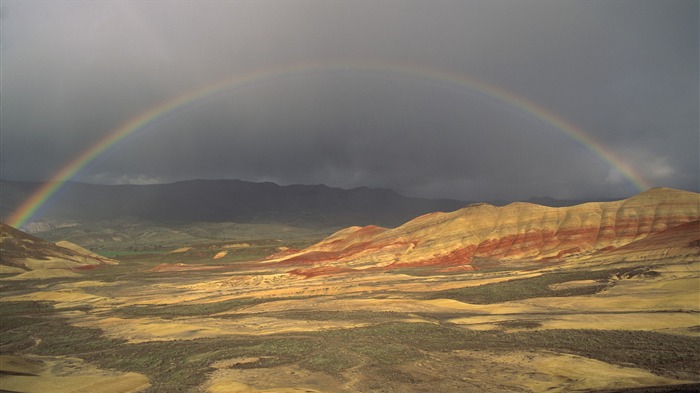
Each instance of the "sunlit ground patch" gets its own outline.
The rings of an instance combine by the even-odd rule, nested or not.
[[[94,317],[86,316],[82,318],[76,318],[71,322],[77,326],[100,328],[108,338],[123,339],[133,343],[156,341],[187,340],[215,337],[232,336],[259,336],[299,332],[311,332],[330,329],[341,329],[365,326],[365,323],[350,321],[296,321],[260,316],[255,316],[233,319],[196,317],[192,318],[165,319],[157,318],[134,318]]]
[[[52,392],[57,393],[80,392],[129,393],[143,391],[150,386],[148,378],[142,374],[131,372],[119,372],[102,369],[73,357],[53,356],[32,356],[23,357],[15,356],[0,356],[0,372],[2,376],[0,384],[3,390],[30,393],[37,393]]]

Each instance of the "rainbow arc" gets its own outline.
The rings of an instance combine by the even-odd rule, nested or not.
[[[51,179],[38,189],[8,218],[8,224],[19,229],[31,220],[40,208],[46,204],[63,186],[83,169],[117,143],[178,110],[205,99],[215,93],[243,87],[252,83],[278,77],[289,77],[312,72],[336,70],[383,72],[392,73],[439,82],[478,92],[519,110],[551,126],[570,137],[591,151],[620,173],[640,192],[650,188],[649,184],[631,167],[603,144],[564,118],[541,106],[514,93],[499,87],[465,75],[428,68],[401,64],[368,62],[358,63],[321,63],[307,62],[268,68],[237,75],[202,86],[160,103],[139,114],[109,132],[101,139],[72,159],[53,175]]]

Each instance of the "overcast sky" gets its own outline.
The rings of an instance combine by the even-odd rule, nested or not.
[[[638,192],[632,182],[611,163],[557,127],[515,105],[469,87],[434,78],[438,74],[464,77],[519,97],[562,118],[599,143],[619,163],[626,163],[646,184],[698,191],[699,173],[698,1],[541,1],[381,2],[97,1],[1,1],[1,178],[8,180],[46,180],[81,153],[132,118],[177,96],[232,77],[309,62],[319,66],[302,72],[273,74],[205,97],[140,130],[87,165],[73,180],[97,183],[153,183],[198,178],[223,178],[295,184],[323,184],[345,188],[364,186],[390,188],[409,196],[444,197],[466,200],[501,199],[513,200],[531,197],[582,198],[625,197]],[[428,70],[411,74],[398,69]]]

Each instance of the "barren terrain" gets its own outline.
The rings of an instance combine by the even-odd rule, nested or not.
[[[1,274],[0,390],[11,392],[78,391],[153,392],[436,392],[697,391],[700,387],[700,229],[696,211],[684,205],[665,218],[658,214],[641,220],[650,223],[632,234],[629,209],[623,229],[609,229],[620,236],[588,242],[579,235],[565,238],[556,230],[536,248],[510,245],[509,258],[496,258],[495,248],[454,259],[455,217],[451,217],[447,243],[430,248],[421,240],[441,239],[440,233],[422,219],[406,225],[411,231],[368,228],[360,243],[366,245],[361,253],[356,246],[358,229],[348,229],[318,243],[312,238],[265,239],[233,238],[224,243],[183,244],[168,250],[122,256],[117,264],[103,263],[87,269],[54,265],[49,269],[66,275],[28,276],[25,264]],[[408,251],[380,246],[402,238],[418,245]],[[609,207],[582,205],[587,218]],[[578,243],[579,250],[552,259],[571,244]],[[564,212],[565,221],[581,223],[571,212]],[[405,254],[407,263],[384,262]],[[534,215],[515,205],[520,217]],[[321,250],[324,258],[302,258]],[[553,228],[555,218],[540,221]],[[517,222],[505,231],[519,232]],[[471,247],[469,238],[459,243]]]

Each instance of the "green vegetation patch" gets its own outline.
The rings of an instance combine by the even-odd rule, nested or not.
[[[534,329],[540,327],[541,323],[537,321],[531,320],[508,320],[504,321],[496,322],[496,325],[502,328],[509,329]]]
[[[609,279],[613,276],[621,276],[628,273],[632,270],[612,269],[614,270],[586,271],[582,270],[578,271],[547,273],[536,277],[517,279],[501,282],[434,292],[427,296],[432,299],[441,298],[447,298],[477,304],[490,304],[541,297],[563,297],[591,295],[602,291],[610,286]],[[598,280],[599,283],[587,286],[558,289],[551,289],[549,285],[581,280]]]
[[[506,335],[511,340],[517,340],[523,348],[550,350],[570,353],[619,365],[631,365],[642,368],[661,375],[685,379],[700,379],[700,337],[688,337],[643,331],[589,330],[541,330],[543,331],[522,332]]]
[[[345,347],[340,348],[328,346],[314,352],[301,362],[301,366],[312,371],[323,372],[340,377],[341,372],[358,364],[358,358],[349,348]]]
[[[53,313],[55,312],[51,302],[45,301],[2,301],[0,304],[0,314],[3,318],[3,322],[8,317],[34,315],[41,315]]]
[[[0,339],[0,350],[5,354],[72,355],[106,368],[143,373],[149,377],[152,384],[149,392],[167,392],[190,391],[205,382],[214,362],[242,357],[256,357],[257,361],[232,365],[236,368],[265,368],[294,364],[312,371],[323,372],[342,380],[344,371],[357,366],[381,379],[402,382],[419,382],[415,377],[400,370],[400,364],[422,360],[427,353],[463,350],[508,352],[513,351],[550,351],[573,354],[621,365],[640,367],[665,376],[688,379],[700,379],[700,338],[636,331],[572,330],[550,330],[509,333],[501,331],[473,331],[454,326],[431,323],[384,322],[365,327],[258,337],[229,337],[130,344],[123,340],[105,338],[99,329],[71,326],[43,302],[8,302],[6,310],[14,317],[23,317],[12,325],[3,324]]]
[[[473,331],[457,327],[425,323],[388,323],[379,325],[352,329],[319,332],[315,335],[325,337],[326,342],[331,343],[342,353],[354,353],[369,356],[375,364],[382,365],[396,364],[421,358],[425,352],[463,350],[516,351],[533,351],[544,350],[574,354],[615,364],[640,367],[662,375],[679,378],[690,379],[700,379],[700,337],[688,337],[644,331],[590,330],[549,330],[508,333],[500,331]]]
[[[420,358],[422,355],[419,351],[406,343],[389,342],[384,344],[377,345],[377,342],[363,342],[352,349],[360,354],[367,355],[377,363],[385,365],[393,365]]]
[[[52,317],[59,311],[54,308],[52,302],[42,301],[2,301],[0,304],[0,350],[4,353],[23,349],[35,345],[35,339],[46,332],[50,335],[54,332],[59,332],[66,324],[61,320]],[[84,307],[62,308],[61,312],[67,311],[84,310]]]
[[[156,342],[130,344],[124,340],[105,338],[99,329],[72,326],[57,315],[51,316],[51,309],[31,302],[16,302],[28,304],[9,304],[7,310],[17,314],[23,309],[36,314],[23,317],[21,325],[17,323],[7,324],[4,313],[2,328],[0,332],[0,351],[4,354],[32,354],[56,356],[75,356],[105,368],[143,373],[148,376],[152,384],[149,392],[177,392],[188,391],[204,382],[213,362],[243,356],[257,356],[262,358],[254,367],[269,367],[301,361],[319,345],[306,338],[286,337],[240,338],[225,338]]]
[[[134,305],[121,307],[112,311],[117,315],[128,318],[147,317],[157,317],[169,319],[178,317],[199,316],[205,316],[218,313],[259,304],[269,300],[268,299],[246,298],[241,298],[209,303],[185,304],[157,305]]]
[[[388,311],[325,311],[303,310],[295,310],[283,312],[267,313],[266,315],[277,318],[284,319],[308,321],[336,321],[340,320],[345,321],[370,322],[388,322],[403,318],[407,318],[412,315],[407,313]]]
[[[11,316],[7,317],[3,314],[3,322],[0,326],[0,351],[4,354],[19,354],[27,352],[42,355],[75,355],[94,352],[102,352],[126,341],[105,338],[100,330],[96,329],[72,326],[59,317],[52,317],[47,314],[27,316]]]
[[[112,311],[117,315],[128,318],[147,317],[156,317],[169,319],[180,317],[210,316],[214,314],[241,309],[268,302],[283,300],[302,299],[307,299],[310,297],[286,297],[282,298],[240,298],[208,303],[173,304],[163,305],[134,305],[121,307]],[[224,318],[231,318],[236,317],[236,315],[225,315]]]
[[[183,341],[153,342],[121,345],[99,354],[92,353],[83,356],[86,360],[97,363],[104,367],[143,373],[149,376],[152,386],[148,392],[180,392],[189,391],[205,382],[209,372],[213,371],[211,364],[217,361],[239,357],[262,357],[259,362],[247,366],[252,367],[272,367],[301,361],[315,347],[307,340],[292,338],[218,338]]]

